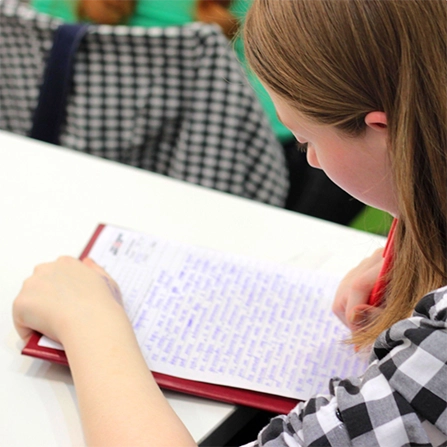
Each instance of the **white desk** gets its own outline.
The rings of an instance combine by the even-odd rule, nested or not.
[[[153,233],[192,243],[278,261],[318,266],[329,271],[344,272],[383,243],[383,238],[375,236],[177,181],[136,169],[6,133],[0,131],[0,228],[1,232],[0,273],[0,444],[9,447],[59,447],[84,445],[71,376],[66,368],[20,355],[21,343],[13,328],[11,316],[11,305],[24,280],[36,264],[55,259],[62,254],[78,256],[98,223],[104,222]],[[172,405],[198,442],[235,411],[233,406],[166,392]]]

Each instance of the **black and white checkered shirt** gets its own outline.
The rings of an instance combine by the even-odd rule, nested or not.
[[[376,341],[367,371],[362,378],[333,379],[330,384],[330,395],[319,395],[295,407],[289,415],[275,417],[250,446],[281,447],[316,446],[357,447],[412,447],[447,446],[447,286],[426,295],[419,303],[411,318],[398,322],[380,336]]]
[[[178,27],[154,28],[115,26],[90,26],[76,53],[65,119],[60,138],[61,145],[204,186],[277,206],[283,206],[288,190],[288,176],[283,151],[229,43],[217,27],[197,23]],[[40,13],[15,0],[0,0],[0,129],[25,135],[29,134],[49,51],[52,45],[54,32],[63,22]]]

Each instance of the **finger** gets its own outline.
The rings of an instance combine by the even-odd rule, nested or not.
[[[369,321],[371,313],[374,307],[366,304],[360,304],[362,305],[355,306],[352,310],[349,318],[348,325],[351,331],[355,332],[357,330],[366,325]]]
[[[384,248],[380,248],[373,253],[370,257],[366,258],[356,267],[349,272],[341,282],[336,292],[332,307],[332,312],[347,326],[349,326],[348,321],[352,308],[360,304],[364,304],[368,301],[370,293],[374,285],[381,268],[383,261],[382,253]]]
[[[381,263],[372,267],[357,279],[353,280],[350,292],[348,294],[345,312],[345,319],[349,328],[352,329],[357,329],[359,324],[364,318],[361,313],[371,306],[367,305],[372,290],[379,276],[381,268]]]
[[[348,325],[345,318],[346,310],[347,296],[349,292],[349,288],[345,286],[345,282],[342,281],[339,286],[336,292],[334,300],[332,304],[332,312],[344,323],[342,324]]]
[[[372,254],[370,258],[371,260],[371,265],[381,262],[383,259],[383,253],[385,248],[383,247],[380,248],[375,250],[373,254]]]
[[[381,264],[377,264],[366,271],[360,276],[352,281],[351,289],[348,297],[346,309],[349,312],[354,307],[358,305],[367,303],[371,292],[378,278],[381,268]]]
[[[117,284],[104,268],[97,264],[93,259],[89,258],[85,258],[82,260],[83,264],[84,264],[96,272],[101,276],[107,279],[109,283],[113,283],[116,288],[118,288]]]
[[[34,331],[27,327],[19,324],[16,322],[14,322],[14,325],[17,332],[21,339],[26,343],[30,338]]]
[[[121,305],[123,305],[122,295],[120,289],[118,285],[108,273],[100,266],[96,262],[90,258],[84,258],[82,261],[84,264],[98,273],[99,273],[102,278],[106,283],[114,299]]]
[[[99,273],[104,272],[104,269],[95,262],[92,258],[87,257],[83,259],[82,258],[82,263],[89,267],[90,268],[99,272]]]
[[[17,298],[13,301],[12,312],[14,326],[21,339],[27,342],[33,332],[33,330],[29,326],[24,323],[23,314],[22,295],[23,287],[22,290]]]
[[[107,278],[107,282],[112,284],[117,288],[119,288],[117,284],[104,268],[102,267],[98,264],[92,259],[87,257],[82,260],[82,263],[96,272],[101,276],[104,278]]]

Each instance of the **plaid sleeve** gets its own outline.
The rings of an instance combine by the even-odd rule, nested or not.
[[[418,304],[412,317],[397,323],[379,337],[375,343],[370,365],[362,378],[333,379],[330,384],[330,395],[315,397],[298,405],[289,414],[276,417],[260,433],[257,440],[248,445],[252,447],[306,446],[411,447],[447,446],[447,286],[425,296]]]

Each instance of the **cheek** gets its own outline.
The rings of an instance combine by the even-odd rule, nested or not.
[[[323,170],[330,179],[341,188],[350,193],[353,194],[357,193],[365,179],[358,172],[358,165],[350,158],[346,159],[344,153],[335,147],[330,150],[319,150],[317,151],[310,146],[307,152],[307,160],[310,166]]]
[[[394,196],[390,184],[384,177],[381,171],[377,170],[372,170],[364,166],[364,161],[354,159],[349,162],[342,160],[341,157],[337,160],[328,160],[324,158],[320,161],[323,169],[330,179],[342,189],[358,200],[373,207],[388,211],[392,214],[396,211],[392,205]]]
[[[315,151],[311,145],[308,145],[307,151],[306,154],[308,164],[314,168],[322,169]]]

